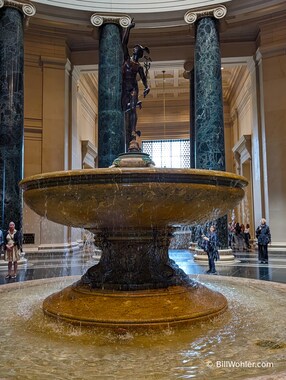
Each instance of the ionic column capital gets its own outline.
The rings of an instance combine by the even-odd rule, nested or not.
[[[185,61],[183,66],[186,72],[187,71],[189,72],[193,70],[194,66],[194,61]]]
[[[36,11],[36,8],[32,3],[19,0],[0,0],[0,8],[4,7],[8,7],[17,9],[21,11],[24,15],[25,19],[25,26],[27,27],[29,23],[29,19],[30,17],[35,15]]]
[[[184,62],[184,66],[185,72],[184,70],[183,76],[185,79],[190,80],[192,77],[192,72],[194,68],[194,62],[192,61],[186,61]]]
[[[93,13],[90,18],[91,24],[97,27],[99,27],[104,24],[111,23],[117,24],[124,28],[128,27],[131,24],[132,20],[130,16],[128,15],[107,15],[105,14]]]
[[[184,21],[188,24],[194,24],[198,19],[206,17],[213,17],[217,19],[221,19],[226,15],[227,11],[226,7],[223,5],[219,5],[214,7],[201,9],[195,10],[190,10],[185,13],[184,17]]]

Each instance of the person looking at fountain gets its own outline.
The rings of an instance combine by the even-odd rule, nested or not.
[[[256,230],[256,237],[258,240],[258,256],[260,263],[268,264],[268,246],[271,242],[271,235],[269,226],[266,223],[266,219],[262,218],[259,225]]]
[[[215,231],[215,226],[211,225],[209,231],[210,232],[206,235],[202,235],[203,243],[203,250],[208,254],[209,270],[205,273],[210,274],[217,274],[215,266],[215,261],[219,260],[219,255],[218,251],[219,241],[217,235]]]
[[[242,227],[244,227],[242,223],[241,226],[239,222],[238,221],[235,225],[234,242],[234,250],[243,251],[244,247],[244,238],[243,231]]]
[[[251,237],[250,232],[250,225],[248,224],[246,224],[246,226],[244,230],[244,236],[246,247],[248,251],[251,249],[250,241]]]
[[[21,244],[20,233],[15,228],[15,224],[12,220],[9,224],[9,228],[5,236],[4,249],[5,252],[4,257],[5,260],[8,261],[8,273],[6,276],[7,280],[9,278],[16,278],[17,276],[17,269],[18,261],[20,260],[20,256]],[[12,273],[12,267],[14,264],[14,270]]]
[[[3,248],[4,248],[3,246],[4,242],[3,237],[3,233],[1,229],[0,230],[0,256],[1,256],[3,252]]]
[[[122,40],[122,44],[124,56],[122,86],[122,107],[125,113],[126,143],[127,149],[133,137],[137,135],[140,136],[141,132],[136,130],[137,120],[137,107],[141,108],[142,106],[141,101],[138,101],[139,95],[137,76],[139,76],[144,86],[144,91],[143,93],[144,99],[150,90],[147,81],[147,74],[150,64],[150,58],[145,57],[146,61],[149,62],[144,64],[146,71],[146,73],[139,61],[143,56],[145,51],[148,55],[150,53],[149,49],[138,44],[134,46],[132,56],[129,55],[128,46],[130,30],[135,27],[135,23],[131,21],[131,24],[127,27]]]

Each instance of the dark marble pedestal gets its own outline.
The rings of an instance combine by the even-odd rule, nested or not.
[[[43,304],[44,313],[59,320],[75,324],[109,328],[122,328],[130,330],[137,329],[163,328],[193,323],[215,317],[227,309],[227,299],[222,295],[189,278],[168,256],[168,249],[172,230],[168,229],[151,229],[147,230],[139,229],[96,231],[95,243],[102,248],[102,256],[99,263],[89,269],[80,281],[46,298]]]
[[[88,286],[92,288],[120,290],[137,290],[163,288],[174,285],[186,285],[193,286],[194,284],[184,272],[169,257],[168,252],[171,236],[171,228],[167,229],[134,229],[110,231],[95,231],[95,244],[102,249],[102,255],[99,263],[89,269],[83,277],[80,283]]]

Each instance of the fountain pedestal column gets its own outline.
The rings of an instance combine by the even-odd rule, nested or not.
[[[174,261],[169,259],[168,250],[171,234],[169,228],[159,230],[155,229],[143,230],[136,229],[103,231],[95,231],[95,242],[102,250],[100,262],[89,269],[80,281],[45,299],[43,306],[45,314],[71,323],[98,327],[135,329],[142,328],[163,328],[191,323],[215,317],[227,309],[227,300],[222,294],[215,292],[192,280],[176,265]]]
[[[120,290],[137,290],[163,288],[174,285],[193,285],[188,276],[169,258],[168,251],[172,234],[172,227],[159,229],[121,229],[105,231],[92,230],[95,234],[95,243],[103,250],[99,264],[91,267],[83,277],[81,281],[82,285],[87,285],[92,288]]]

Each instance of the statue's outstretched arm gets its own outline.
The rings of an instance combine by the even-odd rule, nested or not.
[[[122,40],[122,44],[124,56],[125,61],[128,57],[129,58],[128,44],[129,42],[130,30],[135,27],[135,24],[132,19],[132,21],[128,27],[125,30]]]

